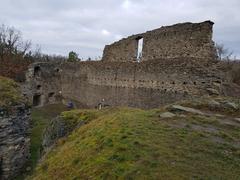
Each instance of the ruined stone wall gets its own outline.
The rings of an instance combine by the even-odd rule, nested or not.
[[[137,55],[137,48],[138,44],[136,38],[138,37],[136,36],[131,36],[133,37],[126,38],[114,43],[115,44],[110,45],[106,45],[104,49],[103,56],[103,60],[106,61],[126,62],[129,62],[136,61]]]
[[[127,106],[145,108],[152,108],[183,99],[192,98],[209,93],[221,93],[221,84],[224,81],[222,76],[208,68],[206,64],[203,67],[201,64],[191,63],[191,59],[175,59],[171,61],[158,60],[140,63],[122,63],[110,62],[106,63],[102,62],[84,62],[77,64],[65,64],[60,68],[63,69],[61,77],[61,89],[63,97],[67,99],[74,99],[91,108],[97,106],[104,98],[104,103],[111,106]]]
[[[29,71],[27,79],[28,85],[25,89],[27,95],[32,101],[34,105],[42,105],[48,103],[60,102],[60,100],[76,100],[85,107],[96,107],[100,102],[112,106],[127,106],[145,108],[153,108],[182,99],[193,98],[205,95],[222,95],[239,94],[239,91],[235,91],[229,94],[226,88],[230,89],[234,86],[224,86],[231,81],[226,75],[227,73],[217,67],[215,57],[215,51],[214,44],[212,40],[212,29],[213,23],[209,21],[201,23],[185,23],[164,27],[141,34],[131,36],[105,47],[103,60],[96,62],[82,62],[54,64],[55,63],[41,63],[32,65]],[[137,54],[138,40],[143,37],[143,56],[141,62],[136,62]],[[39,101],[39,98],[41,103],[35,103]],[[41,88],[37,88],[40,84]]]
[[[146,61],[155,59],[164,60],[175,58],[192,57],[197,58],[201,58],[200,61],[206,60],[210,60],[214,59],[216,54],[215,52],[214,43],[212,40],[212,31],[213,23],[210,21],[206,21],[201,23],[186,23],[178,24],[171,26],[162,27],[158,29],[141,34],[134,35],[116,42],[111,45],[107,45],[104,50],[103,57],[103,61],[112,61],[123,62],[136,61],[137,55],[138,39],[143,37],[143,43],[142,60]]]
[[[0,179],[5,180],[14,178],[21,170],[30,156],[29,155],[30,142],[29,133],[30,113],[28,108],[24,104],[20,104],[20,105],[12,107],[7,109],[0,106]]]
[[[25,97],[31,102],[33,102],[33,106],[41,106],[45,104],[51,104],[56,103],[61,101],[61,91],[60,93],[61,85],[60,70],[58,67],[58,63],[35,63],[30,66],[28,71],[26,75],[26,82],[20,87],[22,87],[22,91]]]
[[[41,93],[44,98],[43,104],[49,103],[49,93],[53,92],[67,102],[69,100],[74,100],[79,102],[86,107],[95,108],[104,98],[104,104],[112,106],[127,106],[143,108],[153,108],[183,99],[193,98],[208,94],[213,95],[224,94],[223,83],[229,83],[223,72],[217,69],[215,63],[201,60],[196,58],[176,58],[172,59],[157,59],[150,61],[144,61],[140,63],[130,62],[104,62],[106,61],[90,62],[66,63],[55,65],[39,64],[42,70],[42,74],[36,82],[36,77],[33,84],[41,83],[42,87]],[[35,85],[32,85],[32,97],[37,91]],[[55,98],[55,102],[60,102]]]

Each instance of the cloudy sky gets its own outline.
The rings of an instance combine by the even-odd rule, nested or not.
[[[101,56],[104,45],[109,44],[126,36],[154,29],[164,25],[169,25],[180,22],[199,22],[207,20],[211,20],[215,22],[214,29],[214,40],[218,43],[222,43],[228,48],[232,50],[237,57],[240,57],[240,0],[146,0],[1,0],[0,13],[0,22],[15,27],[21,31],[25,39],[31,39],[34,44],[39,44],[42,48],[42,52],[50,54],[57,54],[66,55],[72,50],[78,53],[81,58]]]

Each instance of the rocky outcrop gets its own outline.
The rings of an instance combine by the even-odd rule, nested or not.
[[[42,141],[42,150],[44,150],[40,153],[44,154],[56,143],[58,139],[68,136],[71,132],[83,125],[87,123],[97,117],[92,113],[79,111],[75,110],[72,111],[67,111],[63,112],[58,116],[50,121],[49,125],[47,127],[44,131]]]
[[[29,130],[30,112],[28,107],[24,104],[20,104],[9,108],[0,108],[0,180],[10,179],[14,178],[21,170],[25,164],[29,157],[29,149],[30,145]]]
[[[42,153],[43,154],[53,145],[54,145],[57,140],[68,135],[70,133],[76,128],[77,128],[84,124],[84,122],[80,121],[81,122],[76,122],[70,125],[68,124],[70,123],[65,120],[61,116],[55,117],[57,118],[52,119],[49,125],[45,130],[43,134],[42,149],[43,150]]]
[[[59,117],[55,117],[57,118],[52,119],[49,125],[45,130],[43,134],[43,139],[42,143],[43,153],[50,147],[54,144],[56,140],[60,138],[65,136],[67,134],[67,130],[66,130],[64,121]]]

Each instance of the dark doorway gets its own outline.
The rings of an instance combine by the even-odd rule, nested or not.
[[[37,106],[41,105],[41,95],[34,95],[33,98],[33,106]]]
[[[142,55],[143,45],[143,37],[139,37],[135,40],[137,40],[137,62],[140,62],[142,58],[143,53]]]
[[[41,90],[42,85],[41,87],[41,85],[37,85],[37,90]]]
[[[48,96],[49,98],[53,97],[55,93],[53,92],[49,93]]]
[[[40,66],[36,66],[35,68],[34,66],[34,76],[40,76],[41,70]]]

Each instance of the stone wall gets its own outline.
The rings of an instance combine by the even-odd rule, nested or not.
[[[127,62],[123,63],[111,62],[106,63],[102,62],[84,62],[77,65],[66,64],[61,68],[63,69],[61,79],[62,87],[61,91],[64,98],[75,99],[90,107],[94,107],[104,99],[104,103],[111,106],[127,106],[145,108],[153,108],[182,99],[192,98],[203,95],[214,89],[217,94],[221,94],[221,85],[224,81],[222,74],[216,70],[210,69],[206,63],[204,67],[201,63],[192,63],[197,60],[185,59],[175,59],[171,61],[160,60],[148,61],[140,63]]]
[[[214,46],[214,42],[212,40],[212,28],[214,23],[210,21],[206,21],[201,23],[186,23],[178,24],[171,26],[162,27],[158,29],[141,34],[134,35],[123,39],[119,41],[105,47],[103,55],[103,61],[112,61],[123,62],[136,61],[137,57],[138,40],[143,37],[143,43],[142,60],[145,61],[154,59],[165,60],[169,59],[182,57],[201,58],[200,62],[201,61],[206,60],[211,60],[215,58],[216,54]]]
[[[32,66],[41,66],[42,73],[49,72],[51,77],[43,75],[32,80],[33,84],[37,82],[41,82],[42,88],[41,93],[44,99],[44,103],[51,102],[47,99],[49,98],[48,93],[51,92],[59,96],[64,100],[75,100],[87,107],[94,108],[104,99],[104,104],[111,106],[125,106],[145,108],[153,108],[179,100],[197,97],[209,94],[223,94],[223,84],[228,82],[224,73],[215,68],[216,64],[208,62],[201,62],[201,59],[193,58],[175,58],[166,60],[164,59],[159,60],[145,61],[140,63],[130,62],[107,62],[103,61],[93,62],[65,63],[54,66],[49,66],[42,64],[36,64]],[[54,76],[56,67],[59,71],[58,74]],[[33,89],[32,92],[37,91]],[[55,98],[55,102],[58,102]],[[32,86],[33,88],[37,86]]]
[[[25,164],[29,157],[29,149],[30,145],[29,130],[30,113],[28,108],[24,104],[20,104],[20,105],[9,108],[8,109],[4,108],[0,108],[0,179],[5,180],[14,178],[21,170]]]
[[[51,104],[62,101],[61,100],[61,91],[60,93],[61,86],[60,69],[58,68],[59,64],[57,63],[37,63],[29,66],[28,72],[26,74],[26,82],[21,86],[24,96],[31,102],[33,102],[33,106],[41,106],[45,104]]]

